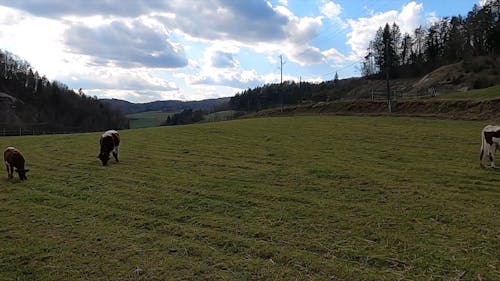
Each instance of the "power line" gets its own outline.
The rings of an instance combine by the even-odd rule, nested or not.
[[[325,37],[321,38],[321,40],[316,41],[318,45],[319,44],[329,41],[339,36],[336,36],[340,34],[345,34],[347,31],[343,29],[340,25],[336,25],[334,30],[335,31]],[[369,0],[365,0],[361,5],[363,7],[367,6],[369,9],[373,10],[382,8],[382,10],[389,5],[388,4],[387,2],[383,2],[381,6],[381,1],[375,1],[375,3],[370,3],[372,4],[368,5]],[[351,18],[358,18],[358,20],[365,11],[363,10],[365,9],[360,9],[358,13],[356,13],[354,17]],[[324,32],[324,33],[333,26],[334,25],[329,25]]]

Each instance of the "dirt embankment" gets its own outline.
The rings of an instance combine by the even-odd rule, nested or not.
[[[328,102],[322,102],[314,104],[291,106],[286,107],[281,110],[280,108],[261,111],[255,114],[257,116],[275,116],[296,115],[319,114],[356,115],[380,115],[409,116],[430,117],[451,119],[470,120],[495,120],[500,121],[500,99],[476,101],[470,100],[425,100],[403,101],[393,101],[391,104],[392,113],[388,113],[388,105],[386,101],[350,101]]]

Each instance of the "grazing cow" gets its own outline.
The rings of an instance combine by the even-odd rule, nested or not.
[[[21,181],[26,180],[27,180],[26,172],[30,171],[28,170],[30,169],[25,169],[25,160],[21,152],[17,149],[13,147],[7,147],[5,151],[4,152],[4,159],[6,167],[8,174],[8,178],[9,180],[13,179],[13,173],[15,170],[18,174]]]
[[[118,150],[120,142],[120,137],[118,132],[114,130],[109,130],[102,134],[102,135],[100,139],[100,153],[98,157],[101,161],[103,166],[107,164],[107,163],[110,158],[109,153],[112,152],[116,162],[119,162],[118,157]]]
[[[482,141],[480,155],[480,166],[484,168],[484,159],[487,154],[491,163],[491,168],[496,168],[495,163],[495,154],[496,150],[500,148],[500,126],[487,125],[487,126],[483,128],[481,135]]]

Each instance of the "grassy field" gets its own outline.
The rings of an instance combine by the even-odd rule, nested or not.
[[[15,145],[24,151],[30,171],[26,182],[7,182],[6,172],[0,179],[0,280],[500,280],[500,172],[490,169],[480,169],[478,161],[480,134],[483,123],[409,118],[316,116],[251,119],[196,125],[122,131],[121,161],[102,168],[97,158],[99,133],[88,134],[0,138],[0,147]]]
[[[233,110],[228,110],[226,111],[220,111],[212,113],[209,114],[204,117],[204,121],[207,122],[213,122],[226,121],[230,120],[235,119],[235,117],[238,113],[237,111]]]
[[[436,97],[436,99],[442,99],[465,100],[480,100],[495,99],[500,98],[500,85],[499,85],[491,87],[482,89],[480,89],[467,91],[463,92],[459,92],[441,95]]]
[[[141,128],[156,127],[160,126],[164,122],[166,121],[167,117],[174,114],[176,112],[153,111],[146,111],[148,112],[135,113],[126,115],[130,120],[129,124],[131,129]]]

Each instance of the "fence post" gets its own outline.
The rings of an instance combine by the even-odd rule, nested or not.
[[[19,131],[19,136],[22,136],[22,129],[20,126]]]

